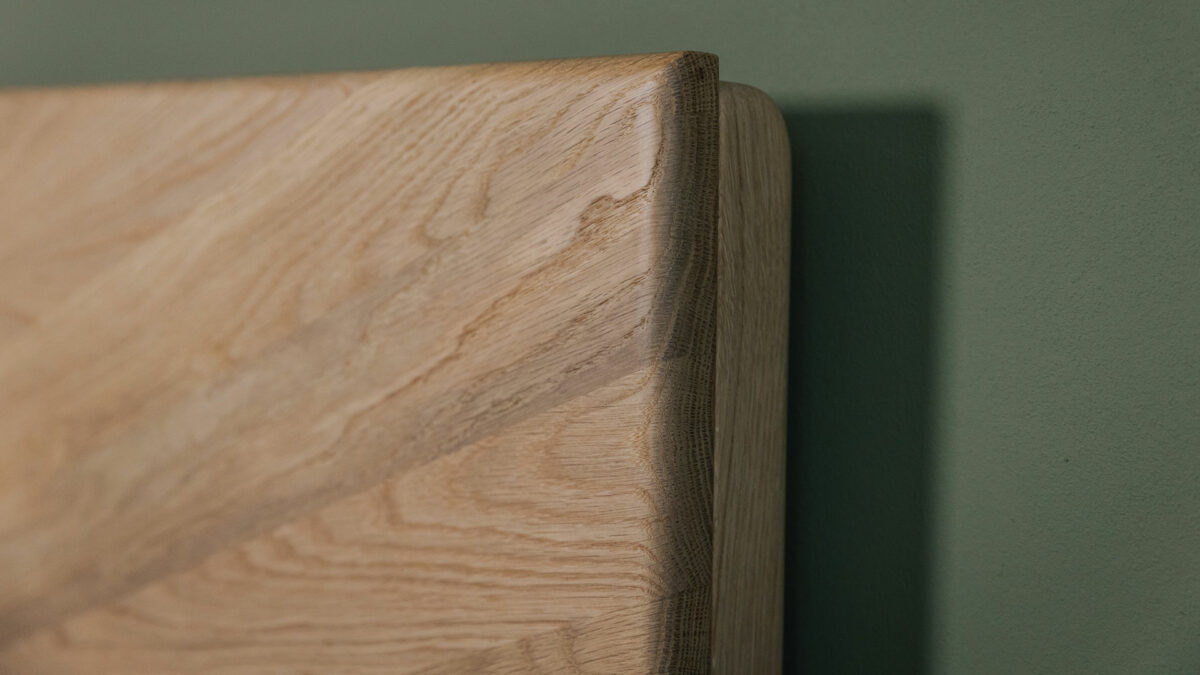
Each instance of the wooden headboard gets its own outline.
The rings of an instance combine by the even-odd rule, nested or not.
[[[308,76],[0,92],[0,673],[770,672],[779,670],[782,613],[784,373],[789,212],[787,140],[778,111],[760,91],[719,82],[715,56],[672,54]]]

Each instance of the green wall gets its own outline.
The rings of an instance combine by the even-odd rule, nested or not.
[[[1062,673],[1197,673],[1200,669],[1200,9],[1195,0],[1144,2],[892,2],[885,1],[553,2],[11,2],[0,3],[0,84],[16,85],[366,68],[689,49],[718,53],[724,78],[758,85],[781,103],[793,137],[797,201],[789,490],[788,665],[813,672]]]

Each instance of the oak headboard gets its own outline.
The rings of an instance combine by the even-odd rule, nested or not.
[[[720,83],[715,56],[672,54],[325,75],[0,92],[0,672],[11,673],[778,672],[782,632],[784,396],[790,185],[786,135],[774,104],[754,88]]]

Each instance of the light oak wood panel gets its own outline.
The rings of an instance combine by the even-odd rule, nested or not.
[[[295,672],[353,667],[358,672],[408,672],[448,662],[489,661],[515,638],[534,641],[607,614],[618,613],[634,635],[613,636],[606,649],[643,672],[655,671],[657,652],[650,643],[659,622],[650,599],[673,595],[694,583],[686,576],[669,574],[655,559],[672,542],[654,523],[663,509],[652,453],[664,420],[645,415],[660,394],[653,369],[644,369],[515,425],[501,434],[445,456],[207,558],[197,566],[151,584],[104,607],[80,614],[18,643],[9,656],[14,662],[52,672],[79,672],[98,667],[104,672]]]
[[[357,75],[231,80],[219,85],[208,83],[164,84],[18,91],[0,95],[0,207],[4,228],[0,241],[0,344],[26,326],[35,324],[80,285],[213,194],[229,186],[338,104],[359,84]]]
[[[296,78],[2,94],[0,110],[20,123],[0,132],[0,146],[31,162],[63,183],[4,214],[0,250],[30,263],[12,277],[31,284],[40,260],[72,270],[63,283],[20,306],[24,317],[0,336],[0,608],[0,664],[6,672],[389,672],[492,670],[701,671],[713,664],[713,478],[718,120],[715,58],[696,54],[662,55]],[[99,147],[125,147],[104,125],[131,110],[126,133],[180,142],[180,157],[146,148],[106,163],[85,152],[57,152],[49,138],[97,135]],[[263,106],[281,96],[313,101],[270,122],[241,109],[177,104],[183,94],[221,100],[255,89]],[[196,129],[242,128],[246,137],[207,164],[186,154],[212,148]],[[71,180],[112,165],[122,178],[84,190],[72,205]],[[75,264],[74,235],[103,243]],[[49,98],[63,113],[43,114]]]

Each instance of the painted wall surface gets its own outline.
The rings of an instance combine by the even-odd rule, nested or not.
[[[720,54],[723,78],[758,85],[782,104],[792,136],[797,181],[789,502],[787,661],[790,669],[824,673],[1200,673],[1200,6],[1193,0],[1146,2],[890,2],[883,0],[733,0],[678,2],[465,2],[106,2],[9,0],[0,5],[0,85],[17,85],[351,69],[693,49]]]

